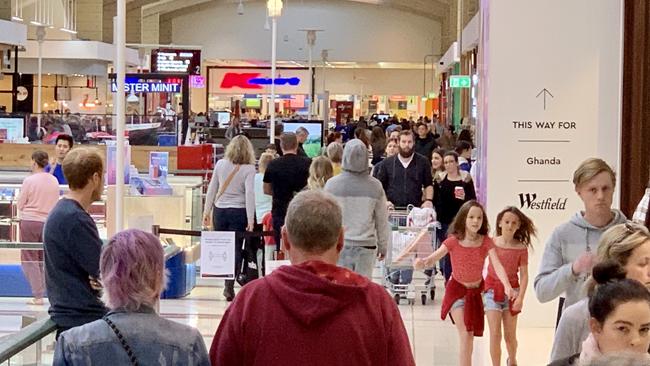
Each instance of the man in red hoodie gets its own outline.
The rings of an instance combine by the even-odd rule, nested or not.
[[[281,267],[268,276],[246,285],[224,315],[215,335],[210,351],[212,366],[275,365],[293,365],[332,366],[339,365],[372,366],[415,365],[410,344],[399,312],[394,302],[382,287],[351,271],[335,266],[343,246],[344,234],[341,209],[334,197],[321,191],[312,190],[299,193],[290,203],[282,233],[283,246],[292,264]]]

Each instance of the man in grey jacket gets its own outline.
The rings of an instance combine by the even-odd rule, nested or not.
[[[587,295],[583,285],[590,274],[595,261],[595,253],[602,233],[614,225],[627,222],[625,215],[620,211],[611,209],[616,180],[614,171],[602,159],[590,158],[582,163],[574,173],[573,181],[576,192],[584,203],[585,211],[577,212],[568,222],[561,225],[555,229],[546,244],[539,272],[534,282],[535,293],[540,302],[548,302],[560,296],[564,293],[566,298],[563,305],[563,309],[577,302]]]
[[[342,173],[328,180],[325,186],[325,191],[334,195],[342,208],[345,229],[344,240],[344,248],[338,261],[338,265],[352,270],[371,279],[376,257],[382,260],[386,254],[389,231],[388,222],[388,216],[385,193],[380,182],[369,175],[368,150],[361,140],[355,139],[347,143],[344,150],[342,164]]]

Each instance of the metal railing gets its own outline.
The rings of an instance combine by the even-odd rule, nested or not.
[[[57,326],[48,316],[47,318],[41,319],[27,326],[16,333],[0,339],[0,364],[9,361],[13,356],[17,355],[32,345],[36,345],[36,354],[37,360],[40,359],[41,351],[41,342],[43,338],[56,331]]]
[[[56,331],[57,325],[48,317],[38,320],[13,334],[0,338],[0,364],[7,362],[11,362],[11,358],[19,354],[32,345],[36,345],[36,356],[37,364],[40,364],[40,360],[42,349],[42,339]],[[0,242],[0,249],[36,250],[43,249],[43,243]],[[180,248],[174,245],[169,245],[164,247],[164,257],[166,261],[173,256],[180,252]]]

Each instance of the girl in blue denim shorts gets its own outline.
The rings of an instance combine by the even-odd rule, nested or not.
[[[521,312],[528,281],[528,250],[531,245],[531,236],[536,236],[536,229],[531,220],[518,209],[514,207],[508,207],[497,215],[497,235],[494,239],[496,252],[506,272],[512,288],[518,291],[518,295],[514,300],[510,300],[505,296],[503,284],[498,279],[491,261],[488,268],[488,273],[485,283],[484,306],[488,321],[490,336],[490,352],[493,366],[500,366],[502,333],[505,339],[508,356],[507,366],[517,365],[516,359],[517,343],[516,333],[517,315]]]

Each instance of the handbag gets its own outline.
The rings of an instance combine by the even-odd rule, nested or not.
[[[129,358],[131,365],[136,366],[139,364],[132,349],[126,341],[121,333],[117,327],[108,317],[108,314],[102,318],[108,325],[115,334],[124,350],[125,350]]]
[[[259,237],[250,236],[243,239],[242,251],[239,275],[237,277],[237,282],[242,286],[243,286],[252,281],[259,278],[259,270],[257,260],[257,252],[259,248]]]

